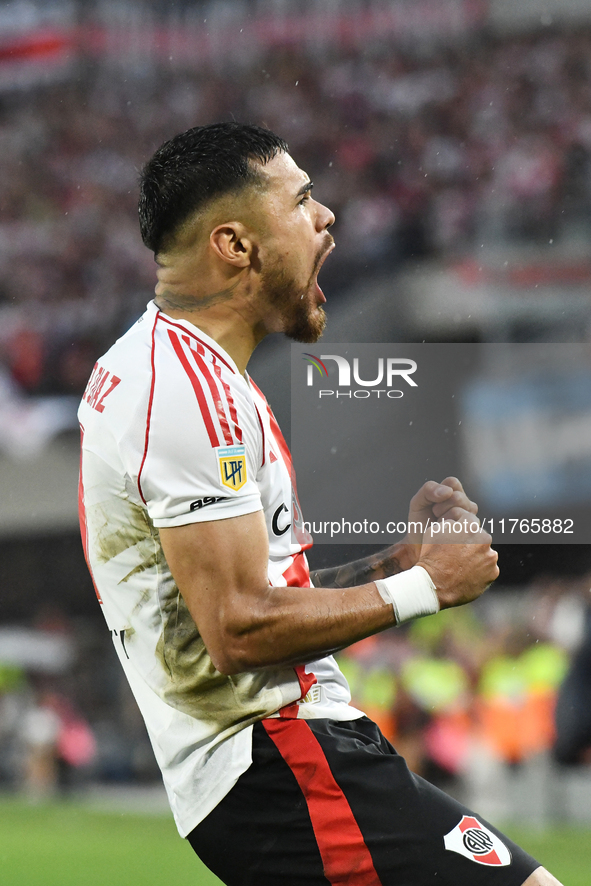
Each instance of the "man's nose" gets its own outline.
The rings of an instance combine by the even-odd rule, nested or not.
[[[335,223],[335,217],[333,212],[321,203],[317,203],[316,228],[320,231],[325,230]]]

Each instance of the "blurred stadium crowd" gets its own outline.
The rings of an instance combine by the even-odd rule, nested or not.
[[[435,48],[419,54],[378,44],[368,52],[335,48],[319,57],[283,47],[269,49],[245,70],[226,65],[223,70],[168,70],[163,66],[125,72],[96,60],[79,61],[74,74],[65,81],[0,95],[1,170],[0,277],[0,364],[7,372],[0,386],[0,403],[18,391],[33,394],[80,394],[97,353],[136,317],[152,294],[153,260],[140,242],[136,219],[136,181],[138,169],[158,144],[174,133],[192,125],[231,118],[262,123],[286,137],[297,160],[315,181],[317,196],[336,211],[337,254],[325,270],[332,292],[379,267],[395,268],[410,257],[449,257],[487,242],[549,242],[578,230],[591,231],[591,32],[544,32],[529,36],[475,37],[462,49]]]
[[[568,670],[569,654],[579,647],[585,631],[587,575],[576,581],[562,581],[542,576],[521,591],[498,599],[484,597],[478,605],[443,613],[436,619],[418,620],[401,636],[399,632],[369,638],[341,654],[340,662],[352,688],[354,699],[374,719],[415,770],[436,781],[467,774],[475,758],[480,766],[486,756],[510,766],[524,762],[538,754],[550,753],[556,744],[557,734],[554,718],[557,694]],[[566,763],[566,755],[557,749],[557,756]],[[560,738],[564,735],[563,724],[558,722]]]

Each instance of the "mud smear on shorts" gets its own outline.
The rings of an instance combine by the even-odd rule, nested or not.
[[[162,603],[163,630],[157,645],[156,652],[170,681],[163,691],[163,699],[173,707],[197,719],[215,724],[215,733],[228,728],[230,733],[238,731],[242,725],[274,712],[277,708],[277,694],[274,688],[277,672],[260,671],[229,676],[221,674],[214,666],[192,617],[178,589],[174,588],[174,592]],[[295,676],[292,669],[288,669],[288,679]]]

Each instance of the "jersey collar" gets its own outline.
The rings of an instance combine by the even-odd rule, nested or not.
[[[164,322],[177,327],[182,327],[192,336],[203,342],[208,348],[219,356],[230,368],[234,373],[240,377],[242,376],[235,362],[228,352],[224,349],[212,338],[197,326],[187,320],[172,318],[160,310],[153,299],[147,306],[147,313],[154,320],[157,314]]]

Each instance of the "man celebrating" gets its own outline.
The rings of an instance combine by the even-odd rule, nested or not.
[[[386,628],[475,599],[499,575],[490,537],[481,531],[463,537],[461,544],[434,544],[418,535],[362,562],[315,574],[312,587],[305,552],[312,542],[302,529],[289,451],[267,402],[245,371],[254,348],[268,333],[283,332],[299,342],[316,342],[324,327],[323,296],[316,277],[332,246],[333,213],[312,198],[312,183],[292,160],[282,139],[259,127],[230,123],[194,128],[164,144],[143,169],[140,204],[141,235],[159,264],[155,299],[135,325],[97,363],[81,403],[82,451],[80,514],[86,557],[120,659],[145,720],[179,830],[209,867],[227,884],[388,886],[432,883],[549,886],[558,882],[526,854],[481,819],[410,772],[373,723],[350,705],[349,689],[330,653]],[[426,483],[411,501],[409,520],[473,521],[476,508],[455,478]]]

